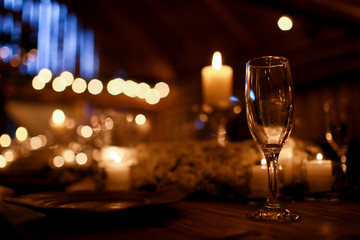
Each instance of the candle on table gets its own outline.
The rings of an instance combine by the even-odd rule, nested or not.
[[[266,159],[261,159],[261,165],[256,165],[251,168],[251,176],[249,185],[250,189],[250,192],[249,197],[254,198],[262,198],[267,196],[268,192],[268,179],[267,166]]]
[[[227,108],[230,104],[229,99],[232,93],[233,75],[233,70],[230,66],[222,65],[221,52],[215,52],[213,56],[212,62],[212,66],[206,66],[201,70],[202,81],[203,99],[203,103],[212,106],[219,108]]]
[[[113,146],[103,147],[101,154],[104,167],[106,174],[105,186],[106,190],[129,190],[131,187],[131,180],[130,171],[131,161],[127,158],[129,158],[129,149],[121,148]]]
[[[323,161],[321,153],[320,156],[318,153],[317,160],[309,161],[305,164],[306,175],[306,179],[308,184],[308,192],[311,193],[315,193],[319,192],[330,191],[335,180],[335,178],[332,173],[332,164],[331,160],[324,160]]]
[[[130,173],[130,168],[129,164],[120,162],[119,163],[115,163],[105,166],[106,177],[106,181],[105,186],[106,190],[128,190],[131,188]]]
[[[291,138],[289,138],[289,139],[284,146],[281,151],[279,155],[278,166],[282,168],[282,184],[285,186],[289,186],[293,184],[294,183],[296,172],[295,174],[296,169],[295,160],[294,162],[293,154],[295,143],[295,141]]]

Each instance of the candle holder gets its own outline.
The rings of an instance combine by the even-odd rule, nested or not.
[[[202,105],[202,112],[206,114],[208,116],[211,130],[211,139],[215,142],[217,146],[221,147],[225,147],[227,143],[229,140],[227,132],[227,124],[228,120],[241,112],[241,108],[238,101],[235,101],[228,105],[228,107],[218,107],[212,106],[205,104]]]

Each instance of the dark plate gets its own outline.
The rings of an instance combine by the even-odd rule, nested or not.
[[[184,195],[176,191],[160,191],[156,192],[136,191],[112,191],[104,192],[82,191],[80,192],[46,192],[29,194],[18,197],[9,197],[4,199],[8,202],[28,207],[43,213],[72,213],[114,213],[125,210],[142,207],[164,205],[174,203],[184,198]]]

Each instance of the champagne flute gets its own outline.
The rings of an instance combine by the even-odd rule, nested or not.
[[[351,127],[351,116],[350,101],[345,98],[340,98],[335,102],[331,99],[330,99],[324,103],[325,122],[326,138],[327,141],[332,148],[337,154],[340,160],[341,168],[340,172],[336,173],[341,175],[337,177],[339,177],[346,183],[347,172],[346,163],[346,155],[350,143],[352,130]]]
[[[279,154],[283,146],[289,137],[293,126],[293,120],[294,102],[292,78],[289,65],[289,61],[284,57],[270,56],[266,56],[249,60],[246,65],[246,74],[245,93],[247,121],[250,132],[254,140],[263,152],[266,158],[268,173],[268,194],[267,201],[264,207],[257,211],[248,214],[248,218],[254,220],[270,222],[292,222],[301,219],[300,215],[281,207],[278,197],[278,188],[277,184],[278,170],[278,160]]]

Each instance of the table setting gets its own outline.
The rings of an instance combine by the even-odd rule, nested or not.
[[[177,239],[238,239],[260,237],[282,238],[292,236],[306,237],[310,236],[327,237],[331,234],[342,239],[346,230],[351,238],[359,237],[360,233],[354,227],[360,219],[359,193],[356,186],[351,186],[347,180],[346,161],[349,140],[343,128],[337,136],[330,114],[330,104],[325,102],[324,109],[326,116],[326,139],[339,155],[340,161],[328,160],[322,146],[291,136],[294,120],[294,95],[289,60],[283,57],[268,56],[251,59],[246,63],[245,91],[245,107],[247,122],[252,138],[240,141],[230,141],[226,127],[227,121],[242,110],[239,103],[231,100],[232,70],[230,66],[221,66],[221,54],[215,51],[213,59],[218,65],[208,66],[202,69],[203,101],[200,112],[213,130],[208,139],[165,142],[142,142],[132,146],[112,145],[110,141],[117,117],[113,113],[92,115],[90,125],[77,125],[59,109],[54,111],[50,120],[51,131],[39,136],[29,137],[24,129],[18,128],[15,141],[2,136],[3,156],[5,163],[1,173],[1,199],[0,212],[10,229],[5,233],[21,239],[63,239],[96,239],[102,235],[114,240],[120,237],[150,239],[154,238]],[[63,229],[59,230],[53,226],[65,222]],[[42,157],[50,160],[41,162]],[[338,222],[346,225],[340,228]],[[336,142],[339,135],[341,142]],[[13,179],[24,179],[17,182]]]

